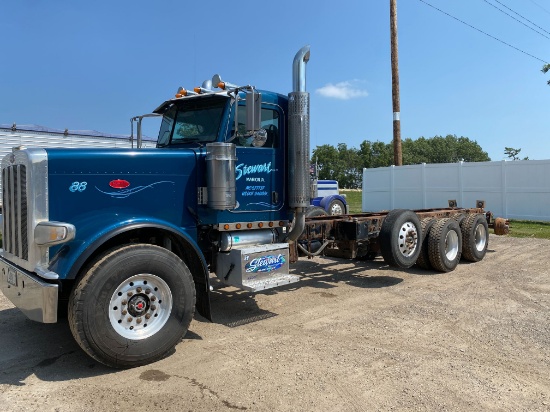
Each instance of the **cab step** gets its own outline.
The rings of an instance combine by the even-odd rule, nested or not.
[[[289,247],[287,243],[275,243],[273,244],[268,244],[238,247],[233,249],[228,252],[222,252],[218,254],[216,275],[221,281],[225,283],[247,291],[255,292],[285,285],[299,281],[300,277],[296,275],[289,274]]]
[[[300,277],[296,275],[284,274],[279,274],[266,278],[257,279],[249,280],[244,280],[242,283],[242,289],[249,291],[254,292],[286,285],[292,283],[298,282],[300,279]]]

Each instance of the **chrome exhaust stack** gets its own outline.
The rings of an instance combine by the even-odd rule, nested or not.
[[[301,234],[305,227],[305,217],[306,209],[310,203],[309,151],[310,147],[309,102],[309,94],[306,90],[306,76],[305,69],[310,57],[310,46],[306,45],[299,50],[293,61],[293,91],[289,94],[288,147],[289,169],[293,172],[289,174],[289,204],[295,211],[293,228],[287,236],[287,241],[295,241]]]

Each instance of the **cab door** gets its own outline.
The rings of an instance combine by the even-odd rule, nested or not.
[[[267,141],[263,147],[251,147],[252,138],[237,138],[235,142],[237,146],[236,177],[236,192],[237,206],[233,213],[273,212],[281,210],[285,203],[285,152],[284,133],[285,129],[284,114],[280,106],[273,104],[263,104],[261,114],[261,127],[267,131]],[[241,112],[244,120],[245,110],[239,110],[237,117],[241,118]],[[257,220],[250,216],[250,220]]]

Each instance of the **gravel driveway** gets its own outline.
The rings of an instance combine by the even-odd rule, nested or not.
[[[218,288],[211,296],[215,323],[208,322],[197,315],[188,333],[172,355],[156,363],[129,370],[113,370],[96,363],[85,355],[73,341],[66,321],[51,325],[38,324],[28,320],[0,294],[0,411],[102,411],[121,410],[144,411],[215,411],[224,410],[279,411],[477,410],[550,411],[550,240],[503,238],[491,235],[488,255],[479,263],[461,263],[454,272],[444,274],[414,269],[402,271],[391,269],[380,259],[370,262],[358,262],[329,259],[302,260],[292,267],[293,272],[303,276],[301,283],[255,295],[230,288]]]

